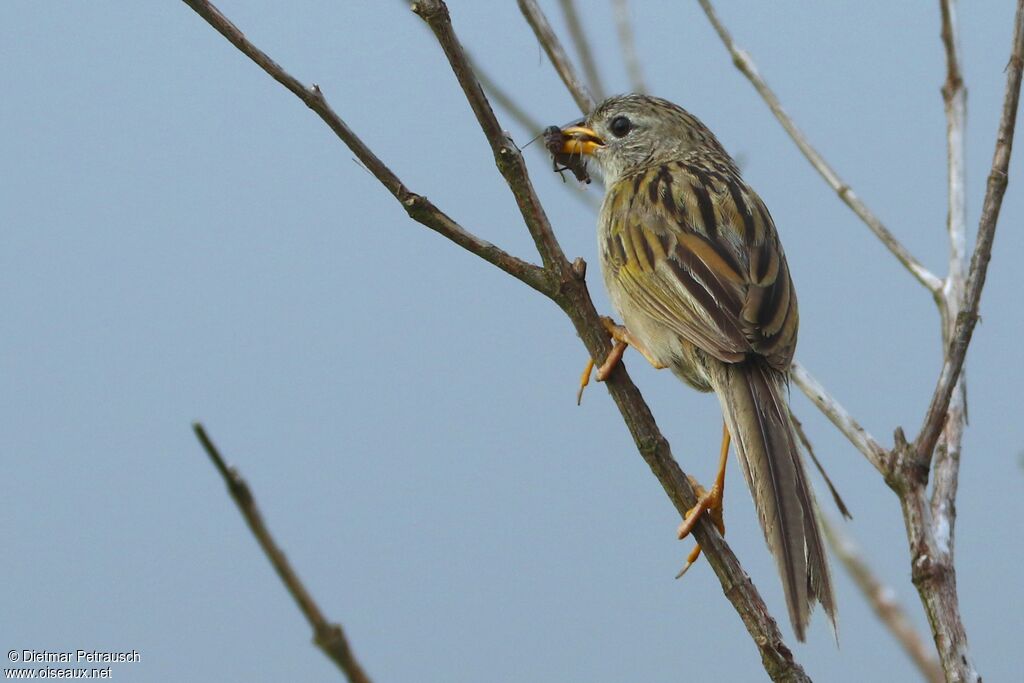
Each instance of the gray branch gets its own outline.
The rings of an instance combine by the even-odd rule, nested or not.
[[[546,16],[534,0],[518,0],[520,9],[558,74],[580,109],[585,115],[595,108],[595,101],[587,86],[576,71],[557,36],[554,32]]]
[[[860,199],[851,188],[823,158],[783,108],[777,96],[760,75],[756,65],[747,53],[736,45],[731,35],[721,22],[709,0],[698,0],[713,27],[732,57],[734,65],[749,80],[802,153],[840,198],[867,226],[911,274],[936,297],[941,291],[942,281],[922,265]]]
[[[350,683],[370,683],[370,679],[355,657],[341,626],[326,619],[321,610],[294,570],[268,530],[249,486],[236,469],[228,466],[218,450],[200,423],[193,423],[193,429],[196,437],[227,485],[228,491],[260,546],[289,592],[313,629],[315,643],[339,668]]]

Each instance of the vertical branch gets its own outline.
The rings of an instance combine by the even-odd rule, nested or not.
[[[570,37],[576,50],[591,92],[598,101],[604,99],[604,90],[597,65],[590,44],[576,8],[575,0],[560,0],[560,5],[569,31]]]
[[[350,683],[370,683],[370,679],[357,661],[340,625],[328,621],[293,569],[267,528],[252,493],[244,479],[235,469],[228,466],[200,423],[193,423],[193,429],[198,440],[227,485],[229,493],[239,509],[251,531],[280,578],[314,630],[314,642],[342,671]]]
[[[642,67],[637,55],[634,32],[630,16],[630,10],[628,0],[613,0],[614,17],[623,58],[630,82],[632,91],[636,93],[647,93],[647,87],[644,79]]]
[[[1024,0],[1019,0],[1013,27],[1014,33],[1011,51],[1006,69],[1007,79],[1003,108],[998,126],[992,165],[986,187],[976,241],[960,311],[956,318],[945,361],[934,394],[919,435],[915,441],[917,457],[929,462],[945,420],[946,412],[959,377],[978,317],[978,311],[992,249],[997,222],[1008,182],[1008,172],[1019,100],[1022,71],[1024,67]]]
[[[957,463],[950,455],[947,431],[946,453],[940,456],[932,499],[929,506],[925,492],[930,464],[940,433],[947,429],[954,392],[960,385],[961,372],[976,323],[1002,201],[1008,182],[1008,172],[1024,65],[1024,0],[1018,0],[1014,23],[1003,108],[997,130],[992,166],[988,179],[977,236],[963,295],[950,337],[942,370],[921,430],[914,444],[907,444],[898,430],[894,453],[895,475],[890,481],[900,497],[912,558],[912,578],[926,611],[947,680],[975,682],[982,679],[972,664],[957,597],[955,568],[952,562],[952,539]],[[944,40],[949,36],[948,46],[956,46],[952,8],[944,6]],[[954,47],[948,73],[957,74],[959,60]]]
[[[943,287],[942,324],[943,350],[947,351],[963,301],[967,258],[966,243],[966,177],[965,154],[966,90],[961,73],[961,59],[955,0],[940,0],[941,18],[941,37],[946,58],[946,79],[941,89],[946,119],[948,204],[947,229],[949,240],[949,271]],[[945,546],[952,560],[955,543],[955,510],[953,506],[956,495],[962,438],[966,422],[966,377],[961,377],[954,388],[939,445],[935,452],[932,503],[933,520],[948,529],[949,542]]]

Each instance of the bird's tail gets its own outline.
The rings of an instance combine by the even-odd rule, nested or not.
[[[776,561],[782,580],[791,621],[798,640],[803,641],[811,610],[815,602],[820,602],[835,630],[835,605],[826,553],[816,515],[814,498],[799,454],[794,430],[789,415],[784,376],[757,358],[734,364],[713,362],[712,380],[744,474],[751,491],[768,546]]]

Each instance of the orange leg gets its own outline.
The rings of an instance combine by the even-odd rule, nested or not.
[[[658,360],[623,326],[617,324],[609,317],[605,316],[600,319],[603,325],[615,343],[612,350],[597,371],[596,376],[597,381],[602,382],[608,377],[620,361],[627,346],[632,346],[636,349],[657,369],[663,369],[667,367]],[[583,391],[588,386],[595,363],[593,359],[589,359],[581,378],[577,395],[577,405],[581,403]]]
[[[725,530],[723,512],[723,502],[725,478],[729,447],[731,439],[727,426],[723,422],[723,433],[719,465],[714,484],[710,491],[705,491],[704,488],[691,479],[697,492],[698,498],[697,504],[686,513],[685,517],[678,530],[678,538],[682,539],[691,533],[702,513],[707,512],[718,529],[724,536]],[[681,577],[699,557],[702,548],[697,544],[688,556],[686,564],[676,577]]]

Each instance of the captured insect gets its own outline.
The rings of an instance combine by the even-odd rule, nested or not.
[[[543,135],[546,149],[553,155],[553,171],[561,173],[567,170],[571,171],[577,180],[589,184],[591,180],[586,167],[586,161],[582,154],[574,153],[566,153],[562,151],[566,138],[558,126],[550,126],[544,130]]]

